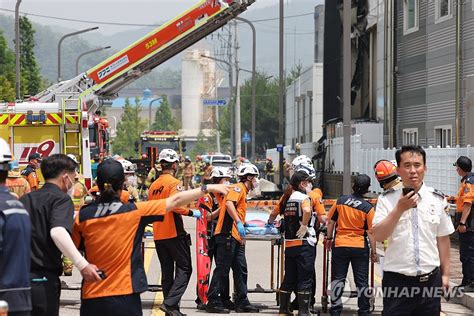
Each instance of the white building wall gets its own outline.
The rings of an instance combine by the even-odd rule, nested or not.
[[[295,79],[291,85],[287,87],[286,101],[285,144],[289,146],[294,147],[296,143],[309,143],[317,141],[322,135],[323,113],[323,65],[320,63],[316,63],[304,70],[299,77]]]

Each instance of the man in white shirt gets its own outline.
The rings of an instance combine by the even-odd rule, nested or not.
[[[384,293],[384,315],[439,315],[441,308],[441,298],[444,289],[449,288],[450,250],[450,242],[449,235],[455,231],[448,213],[448,204],[442,193],[425,185],[423,181],[426,170],[426,154],[421,146],[404,146],[396,152],[397,170],[402,180],[404,188],[393,190],[388,190],[379,197],[373,222],[373,233],[377,241],[388,239],[388,247],[385,253],[384,274],[382,285]]]

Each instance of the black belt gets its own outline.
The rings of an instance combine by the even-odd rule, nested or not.
[[[385,273],[389,273],[401,278],[409,280],[416,281],[420,283],[426,282],[428,281],[439,272],[439,267],[436,267],[434,270],[428,273],[416,276],[409,276],[402,274],[390,271],[386,271]]]

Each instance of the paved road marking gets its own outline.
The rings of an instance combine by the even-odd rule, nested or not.
[[[164,297],[163,298],[163,293],[160,291],[155,294],[153,306],[152,311],[152,316],[165,315],[165,313],[159,309],[159,307],[163,301]],[[149,269],[151,265],[152,258],[155,253],[154,247],[150,247],[145,249],[144,257],[144,261],[145,273],[148,274]],[[157,285],[161,283],[161,274],[160,274],[157,281]],[[151,242],[147,242],[146,244],[150,244],[149,243],[154,245],[155,244]]]

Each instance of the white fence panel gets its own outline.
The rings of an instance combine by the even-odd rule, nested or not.
[[[474,160],[474,149],[470,146],[465,147],[441,148],[425,148],[427,156],[427,171],[425,177],[425,183],[440,190],[446,194],[455,195],[458,189],[460,179],[453,164],[459,156],[466,156]],[[381,149],[377,148],[369,149],[361,149],[361,139],[359,135],[355,135],[351,137],[351,171],[354,173],[364,173],[370,176],[372,182],[371,191],[378,192],[382,191],[374,175],[373,166],[379,159],[395,160],[395,155],[396,149]],[[329,148],[326,159],[326,171],[330,172],[339,173],[343,173],[343,138],[339,137],[329,141]]]

